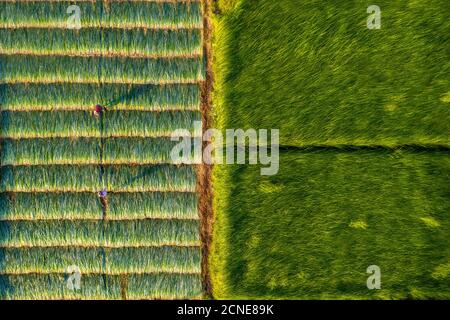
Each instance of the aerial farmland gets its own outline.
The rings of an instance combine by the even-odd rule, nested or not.
[[[0,1],[0,103],[1,107],[0,260],[0,296],[5,299],[173,299],[202,297],[200,241],[196,168],[192,165],[171,163],[170,151],[174,143],[170,139],[170,133],[178,128],[191,128],[193,120],[201,121],[200,104],[200,83],[204,80],[202,3],[196,1]],[[74,264],[82,274],[80,290],[72,290],[66,286],[68,268]],[[68,28],[68,5],[76,5],[80,11],[80,28]]]
[[[0,0],[0,300],[446,300],[450,299],[450,35],[449,4],[447,0],[409,1],[241,0]],[[180,312],[184,315],[193,310],[184,305]]]
[[[422,1],[352,1],[288,0],[243,1],[218,1],[218,13],[214,17],[215,36],[213,46],[216,59],[213,67],[215,71],[214,115],[218,128],[279,128],[279,173],[269,176],[261,176],[257,165],[221,165],[214,168],[213,184],[215,189],[214,208],[215,222],[210,261],[213,295],[221,299],[450,299],[450,160],[449,156],[450,136],[450,41],[449,2],[444,0]]]

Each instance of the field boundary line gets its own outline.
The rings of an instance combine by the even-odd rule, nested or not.
[[[198,209],[201,221],[200,230],[200,235],[202,251],[202,260],[201,264],[202,272],[202,285],[205,298],[209,299],[213,298],[209,266],[209,257],[211,242],[213,218],[212,199],[213,195],[211,183],[211,166],[207,164],[203,163],[196,166],[197,184],[196,188],[199,195]],[[212,94],[214,79],[212,68],[212,25],[210,15],[212,12],[211,0],[203,0],[202,12],[203,14],[203,28],[202,32],[203,46],[203,54],[206,64],[206,75],[205,80],[200,84],[201,92],[202,131],[205,132],[212,127],[211,111],[212,107]],[[208,141],[203,141],[202,147],[203,151],[208,145]]]

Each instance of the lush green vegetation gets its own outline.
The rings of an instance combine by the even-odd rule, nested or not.
[[[38,165],[61,164],[97,164],[100,154],[101,143],[100,139],[82,138],[53,138],[51,144],[47,143],[47,139],[4,139],[0,147],[2,151],[0,157],[3,165]],[[170,155],[173,148],[179,141],[171,141],[169,137],[155,138],[144,138],[140,139],[123,137],[124,138],[108,138],[103,145],[103,164],[152,164],[169,163],[173,162]],[[194,161],[194,154],[192,154],[189,160]]]
[[[76,165],[17,166],[2,166],[0,171],[2,179],[0,185],[0,192],[94,192],[105,188],[113,192],[141,192],[164,191],[195,192],[196,182],[195,169],[191,166],[184,165],[180,166],[172,165],[123,165],[103,166],[104,174],[100,165]]]
[[[45,54],[88,55],[112,55],[145,56],[154,57],[159,55],[168,56],[197,55],[202,52],[201,29],[162,30],[158,29],[153,30],[133,29],[129,30],[117,29],[84,29],[76,30],[54,29],[36,29],[22,28],[12,31],[5,29],[0,29],[0,52],[6,54],[31,54],[41,55]]]
[[[194,247],[186,247],[162,246],[160,247],[144,247],[110,248],[105,249],[99,248],[82,248],[78,247],[56,248],[5,248],[0,250],[0,254],[2,258],[1,272],[14,274],[47,272],[48,273],[64,273],[66,268],[71,265],[76,260],[78,267],[86,273],[115,274],[132,273],[156,273],[160,272],[175,273],[200,273],[200,253],[198,249]]]
[[[2,71],[1,82],[6,83],[64,83],[68,82],[83,83],[97,83],[101,82],[110,83],[143,84],[194,83],[203,79],[203,65],[201,57],[187,58],[161,58],[149,59],[145,58],[105,57],[40,56],[18,55],[6,55],[0,58],[0,67]]]
[[[136,274],[131,274],[127,276],[93,275],[85,275],[82,279],[81,290],[77,291],[69,290],[66,286],[66,276],[63,274],[31,274],[0,276],[0,287],[7,289],[2,292],[2,297],[6,299],[27,299],[31,300],[48,299],[140,299],[138,300],[153,298],[158,299],[191,298],[201,298],[201,293],[200,276],[193,274],[181,274],[159,273],[142,275]],[[125,292],[123,289],[125,286],[131,289]]]
[[[21,111],[60,110],[92,110],[92,101],[98,101],[109,110],[131,110],[154,111],[187,110],[199,110],[199,87],[195,84],[152,85],[86,84],[75,84],[71,83],[57,84],[18,84],[0,84],[0,106],[1,110]]]
[[[4,111],[0,113],[0,138],[34,138],[75,137],[125,137],[129,136],[134,137],[170,137],[170,135],[175,129],[184,128],[193,133],[195,128],[194,121],[201,121],[201,113],[194,111],[160,112],[116,111],[106,112],[102,119],[93,116],[92,112],[82,111],[73,111],[55,112],[49,111],[15,112]]]
[[[81,28],[96,27],[117,28],[202,28],[202,14],[200,1],[194,0],[187,2],[158,2],[143,1],[137,4],[132,1],[110,1],[106,2],[100,1],[72,1],[71,4],[75,4],[80,7]],[[69,14],[65,14],[69,5],[63,1],[28,1],[6,2],[1,1],[0,6],[0,26],[12,28],[31,27],[43,27],[66,28]]]
[[[450,278],[450,249],[449,196],[450,157],[448,152],[423,152],[358,151],[346,152],[334,151],[285,152],[281,154],[279,174],[261,178],[258,166],[223,166],[215,172],[216,203],[215,239],[211,262],[215,298],[389,298],[449,298]],[[378,265],[381,269],[382,290],[368,290],[366,286],[366,268],[371,265]]]
[[[199,245],[198,220],[169,220],[149,219],[151,220],[91,221],[74,221],[70,220],[42,221],[0,221],[0,245],[4,247],[29,247],[33,246],[46,247],[50,246],[115,247],[139,246],[139,247],[176,245],[177,246],[192,246]]]
[[[103,216],[102,207],[97,195],[93,193],[11,193],[1,193],[0,198],[0,220],[23,220],[84,219],[101,220]],[[108,197],[108,220],[149,219],[197,219],[197,194],[189,192],[144,192],[142,193],[111,193]]]
[[[217,83],[214,98],[216,127],[231,128],[280,129],[280,172],[273,176],[261,176],[259,166],[246,165],[236,166],[224,165],[214,167],[214,234],[210,264],[214,298],[378,299],[450,298],[450,241],[449,206],[450,192],[448,181],[450,172],[449,147],[450,57],[448,49],[450,24],[444,12],[448,11],[448,2],[443,0],[398,2],[378,1],[382,13],[381,30],[369,30],[366,26],[368,2],[363,1],[236,0],[219,2],[221,13],[215,15],[214,66]],[[381,269],[381,290],[368,290],[366,268],[377,264]]]
[[[370,30],[366,27],[368,3],[360,0],[335,2],[316,0],[299,1],[289,0],[255,2],[244,0],[216,19],[215,72],[218,79],[215,102],[218,125],[224,128],[280,128],[280,144],[288,146],[331,145],[374,145],[393,146],[407,144],[425,145],[438,144],[449,146],[450,100],[450,53],[448,49],[450,22],[445,13],[448,9],[448,0],[419,1],[380,1],[376,3],[382,10],[381,30]]]
[[[200,121],[200,81],[204,80],[202,5],[200,1],[175,2],[125,1],[0,1],[0,299],[173,299],[202,297],[200,223],[198,214],[197,175],[195,165],[174,163],[169,155],[176,141],[171,141],[170,134],[181,127],[193,131],[194,121]],[[67,288],[67,267],[77,264],[81,273],[81,289],[73,291]],[[67,29],[68,7],[72,3],[81,8],[81,30]]]

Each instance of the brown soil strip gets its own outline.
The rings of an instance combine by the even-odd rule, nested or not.
[[[200,234],[202,246],[202,281],[205,298],[212,299],[212,291],[208,260],[209,256],[212,232],[212,223],[213,219],[211,177],[211,166],[206,164],[197,165],[197,188],[199,195],[199,212],[201,221]],[[203,0],[203,21],[204,25],[203,32],[204,56],[206,60],[206,79],[201,86],[201,104],[203,132],[212,127],[211,111],[212,103],[211,94],[213,86],[212,59],[211,39],[212,25],[210,20],[211,0]],[[203,142],[203,149],[207,146],[208,142]]]
[[[128,282],[128,278],[127,274],[124,274],[120,275],[120,282],[121,292],[121,296],[123,300],[127,300]]]

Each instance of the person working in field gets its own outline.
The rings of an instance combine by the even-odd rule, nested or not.
[[[95,117],[99,117],[101,115],[104,110],[104,109],[101,105],[97,104],[94,109],[93,114]]]

